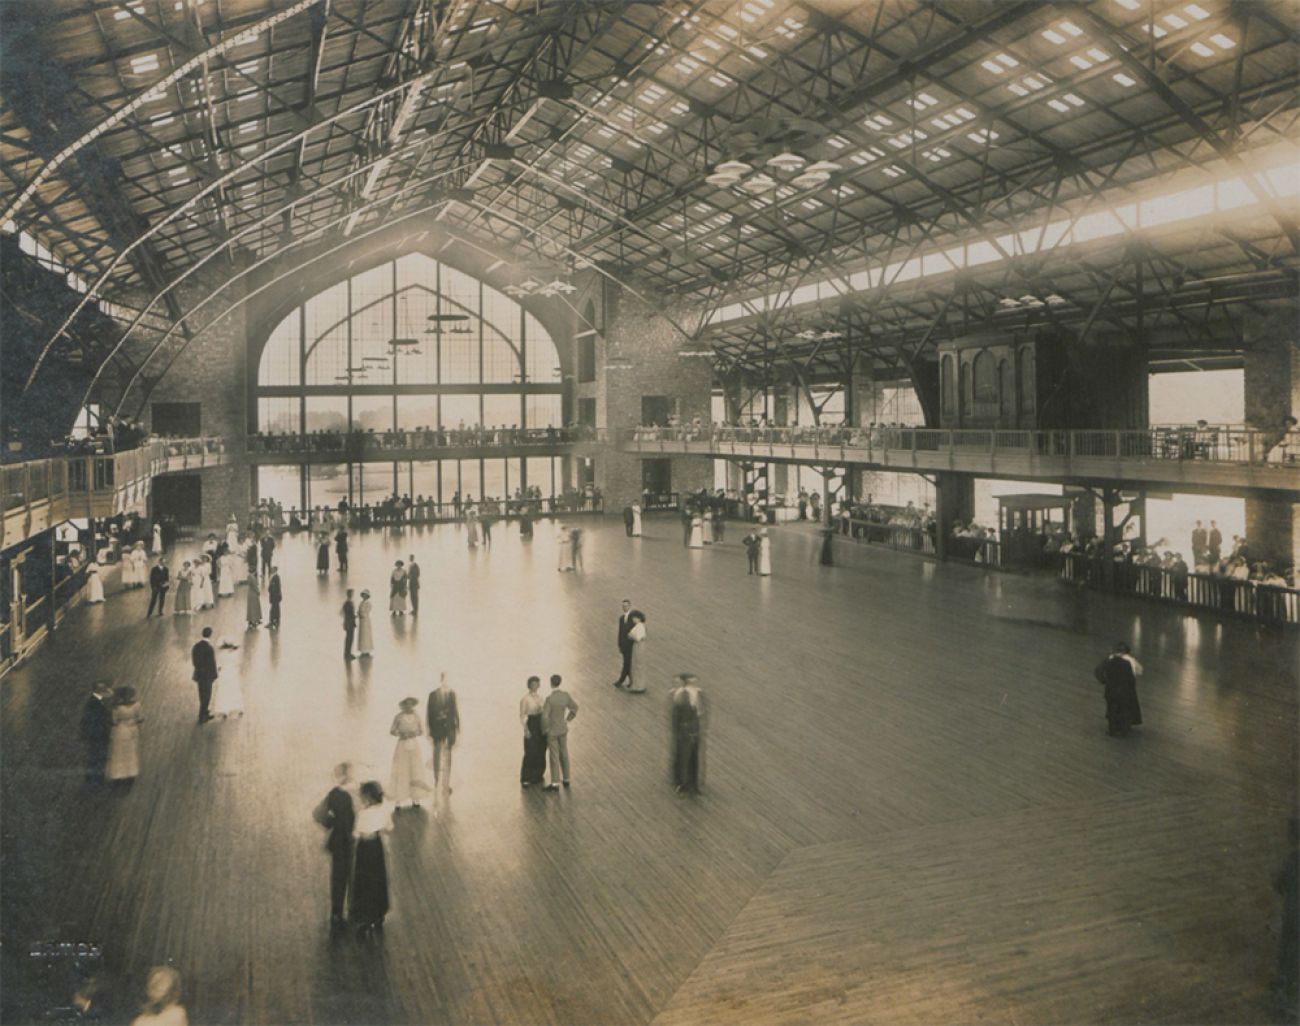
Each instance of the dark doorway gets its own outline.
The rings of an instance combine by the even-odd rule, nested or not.
[[[202,481],[199,475],[189,475],[171,475],[155,477],[152,484],[153,507],[152,514],[155,521],[171,517],[178,526],[200,526],[202,515]]]
[[[672,490],[671,459],[664,458],[642,459],[642,488],[643,494],[647,492],[654,496],[668,496]]]
[[[196,438],[201,435],[200,403],[164,402],[153,402],[151,409],[151,430],[157,435],[169,437]]]
[[[583,426],[595,428],[596,424],[596,398],[579,398],[578,403],[578,423]]]
[[[641,398],[641,424],[648,426],[667,426],[670,415],[673,411],[673,401],[670,397],[662,396],[646,395]]]

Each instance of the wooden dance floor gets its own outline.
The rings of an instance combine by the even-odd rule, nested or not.
[[[64,962],[31,954],[42,943],[100,943],[106,969],[135,994],[149,966],[170,961],[182,970],[191,1023],[945,1023],[1232,1023],[1268,1021],[1279,912],[1272,885],[1297,797],[1296,637],[1069,589],[1053,580],[984,573],[845,544],[835,569],[816,565],[814,535],[791,526],[775,531],[773,578],[748,577],[737,526],[720,548],[685,551],[676,519],[647,520],[647,538],[627,540],[619,523],[589,525],[585,574],[558,574],[549,524],[528,545],[500,524],[492,551],[468,552],[454,527],[355,535],[347,586],[375,593],[377,656],[346,665],[338,614],[345,579],[316,577],[309,539],[285,538],[278,556],[285,588],[283,631],[245,631],[243,589],[209,615],[144,621],[147,590],[74,611],[52,642],[3,682],[3,1009],[5,1022],[36,1021],[63,1000]],[[387,730],[402,696],[424,697],[444,668],[459,694],[463,723],[450,794],[428,810],[399,812],[388,855],[393,908],[382,940],[330,939],[327,860],[311,811],[344,758],[385,782],[393,746]],[[136,686],[143,702],[142,776],[130,790],[84,789],[77,731],[83,697],[95,679]],[[518,702],[528,674],[563,673],[582,709],[572,729],[573,789],[559,795],[520,790]],[[680,799],[668,784],[667,688],[677,671],[697,672],[712,704],[704,794]],[[188,649],[206,622],[242,647],[218,657],[243,683],[247,716],[198,728]],[[1108,738],[1093,667],[1116,638],[1129,638],[1147,671],[1138,683],[1146,724],[1125,742]],[[615,619],[624,595],[647,614],[646,696],[616,692]],[[424,570],[420,616],[389,620],[386,582],[394,560],[415,552]]]

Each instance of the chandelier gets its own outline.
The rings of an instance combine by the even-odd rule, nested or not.
[[[543,283],[530,278],[522,282],[505,286],[503,290],[506,294],[514,298],[537,297],[552,297],[564,294],[570,294],[576,291],[576,286],[559,278]]]

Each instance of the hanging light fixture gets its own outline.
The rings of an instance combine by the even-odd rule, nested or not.
[[[796,188],[803,189],[815,187],[828,181],[832,175],[840,170],[839,164],[831,161],[818,161],[805,168],[792,179],[790,184]]]
[[[739,182],[737,187],[744,191],[753,195],[758,195],[776,189],[778,184],[776,180],[766,174],[760,173],[754,175]]]
[[[784,173],[793,173],[801,170],[807,162],[805,158],[788,150],[770,157],[765,164],[776,171]]]
[[[719,163],[705,179],[708,183],[717,187],[729,187],[737,183],[742,178],[753,171],[753,166],[743,161],[733,160]]]

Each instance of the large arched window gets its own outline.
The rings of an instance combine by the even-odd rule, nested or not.
[[[381,431],[464,426],[543,428],[562,425],[561,367],[555,343],[540,322],[514,301],[487,284],[423,254],[409,254],[334,284],[290,312],[271,332],[261,356],[256,385],[259,431],[289,433],[352,429]],[[321,477],[315,470],[300,482],[297,468],[263,467],[259,476],[260,493],[291,506],[331,504],[346,495],[354,502],[395,491],[418,495],[505,496],[522,484],[537,485],[549,493],[554,473],[550,458],[360,464]],[[318,480],[339,480],[337,487],[315,487]]]

